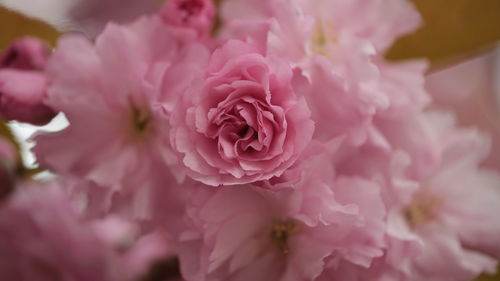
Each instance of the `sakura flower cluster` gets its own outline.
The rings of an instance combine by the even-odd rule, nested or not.
[[[11,167],[16,161],[11,146],[1,144],[0,238],[0,276],[13,280],[68,280],[305,281],[469,281],[484,272],[494,273],[500,253],[500,174],[480,164],[489,154],[489,137],[473,128],[458,128],[451,113],[432,107],[432,97],[425,91],[425,61],[391,62],[384,60],[384,53],[397,38],[416,29],[420,23],[419,13],[407,0],[223,0],[169,0],[157,12],[124,24],[109,22],[95,39],[81,33],[62,35],[52,52],[39,41],[29,38],[16,42],[0,56],[0,114],[7,119],[42,125],[59,112],[67,118],[70,126],[53,134],[40,130],[32,138],[38,163],[56,176],[47,183],[36,182]]]

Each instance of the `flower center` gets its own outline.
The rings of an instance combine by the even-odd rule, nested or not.
[[[144,135],[148,132],[151,125],[152,118],[150,113],[146,110],[141,109],[135,104],[131,98],[129,98],[129,102],[131,110],[131,119],[134,132],[140,135]]]
[[[409,225],[413,228],[419,227],[429,221],[434,219],[436,216],[436,212],[442,204],[442,200],[434,195],[427,191],[416,193],[408,206],[404,210],[405,217]]]
[[[269,233],[271,241],[283,255],[288,255],[289,253],[288,241],[290,236],[294,234],[298,231],[298,225],[292,220],[287,220],[283,221],[277,221],[272,225]]]
[[[325,29],[325,24],[322,19],[318,18],[316,21],[314,33],[312,34],[311,43],[312,52],[326,56],[328,55],[327,46],[328,43],[333,42],[333,43],[337,41],[337,38],[334,36],[329,36],[329,35]]]

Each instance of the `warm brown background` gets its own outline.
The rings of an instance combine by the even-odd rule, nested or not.
[[[500,40],[500,0],[412,0],[420,11],[424,19],[424,25],[413,34],[406,36],[397,42],[393,48],[388,52],[387,57],[395,60],[408,58],[427,57],[432,63],[433,67],[438,68],[464,59],[491,47]],[[17,14],[0,8],[0,50],[12,40],[23,35],[32,35],[42,37],[53,44],[59,34],[49,26],[37,21],[27,19]],[[496,276],[484,276],[478,280],[482,281],[500,281],[500,275]]]

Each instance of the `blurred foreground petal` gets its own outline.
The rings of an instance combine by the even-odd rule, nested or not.
[[[129,21],[143,14],[152,12],[159,8],[160,1],[154,0],[46,0],[42,1],[22,0],[0,0],[0,5],[23,14],[29,17],[41,20],[61,30],[81,31],[91,36],[94,36],[101,31],[104,26],[108,21],[123,22]]]

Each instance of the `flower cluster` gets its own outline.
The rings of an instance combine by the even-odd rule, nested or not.
[[[12,148],[0,141],[0,275],[12,280],[76,280],[297,281],[409,281],[432,280],[468,281],[483,272],[494,272],[500,255],[500,174],[480,165],[489,152],[489,138],[475,129],[458,128],[451,113],[429,107],[433,103],[424,86],[425,61],[389,62],[382,56],[396,38],[417,28],[421,21],[414,7],[405,0],[223,0],[170,0],[155,14],[143,16],[128,24],[108,23],[94,41],[79,33],[63,35],[52,53],[40,42],[28,38],[15,43],[0,56],[0,114],[7,119],[42,125],[60,111],[69,120],[69,127],[54,133],[40,131],[32,138],[38,163],[56,175],[50,183],[37,183],[12,170],[15,159]]]

